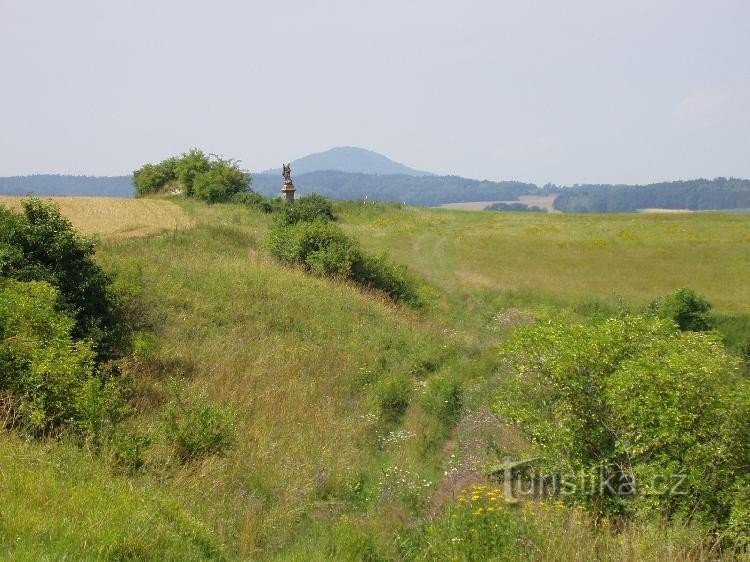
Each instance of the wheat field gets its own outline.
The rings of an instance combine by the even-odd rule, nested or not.
[[[113,240],[144,236],[166,231],[181,230],[192,226],[192,222],[182,209],[170,201],[153,199],[133,199],[98,197],[44,197],[43,199],[52,201],[59,206],[64,216],[68,218],[79,231],[87,235],[96,235],[104,239]],[[0,196],[0,205],[15,209],[20,208],[20,202],[24,197]]]

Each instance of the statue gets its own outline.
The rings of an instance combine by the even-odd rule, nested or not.
[[[294,185],[291,176],[291,167],[290,163],[282,164],[282,175],[284,179],[284,183],[281,191],[283,195],[284,201],[288,203],[293,203],[294,199],[295,186]]]

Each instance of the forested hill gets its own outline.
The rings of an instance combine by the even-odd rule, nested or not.
[[[740,209],[750,209],[750,180],[731,178],[717,178],[713,180],[703,179],[657,183],[646,185],[589,185],[564,188],[556,198],[554,204],[555,209],[568,213],[598,213],[631,212],[641,209],[655,208],[701,210]]]
[[[332,198],[358,200],[388,200],[426,206],[475,201],[511,201],[522,195],[548,194],[557,193],[554,205],[557,210],[568,213],[596,213],[633,212],[639,209],[656,208],[701,210],[750,209],[750,180],[730,178],[704,179],[658,183],[640,186],[624,185],[588,185],[568,187],[548,186],[540,188],[533,184],[513,181],[492,182],[469,179],[457,176],[416,176],[400,174],[382,175],[333,171],[317,171],[293,176],[299,195],[315,192]],[[132,176],[102,176],[40,175],[0,177],[0,195],[75,195],[121,197],[133,197]],[[272,197],[278,195],[283,181],[280,174],[253,174],[251,189]]]
[[[386,200],[404,202],[409,204],[434,206],[446,203],[478,201],[515,200],[519,195],[539,193],[539,189],[534,184],[511,181],[498,182],[473,180],[457,176],[378,175],[332,171],[318,171],[294,176],[294,182],[300,194],[315,192],[332,198],[357,200],[367,198],[371,200]],[[264,174],[255,174],[251,188],[266,195],[275,195],[280,191],[282,181],[280,175]]]
[[[132,180],[132,176],[114,176],[104,177],[46,174],[24,176],[0,177],[0,195],[23,195],[34,194],[44,196],[48,195],[65,196],[79,195],[117,197],[133,197],[134,192]]]

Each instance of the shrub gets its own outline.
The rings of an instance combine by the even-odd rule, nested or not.
[[[211,163],[208,156],[198,149],[192,148],[187,152],[182,154],[180,157],[173,160],[174,175],[184,189],[185,195],[190,196],[194,195],[194,180],[199,175],[209,171],[211,168]]]
[[[453,376],[445,375],[439,375],[429,380],[422,396],[421,403],[424,410],[429,413],[435,416],[445,428],[450,428],[457,422],[461,415],[463,407],[463,388],[460,380]]]
[[[278,218],[280,223],[286,225],[296,224],[300,222],[311,222],[320,220],[325,221],[331,221],[335,220],[332,203],[328,198],[317,194],[311,194],[297,199],[294,203],[284,205]]]
[[[0,388],[9,395],[14,404],[17,422],[31,435],[40,435],[55,431],[65,426],[96,435],[107,425],[117,424],[122,414],[122,402],[118,386],[113,380],[105,381],[96,376],[94,368],[95,354],[88,343],[74,342],[71,336],[75,321],[57,310],[58,292],[46,282],[20,282],[6,279],[0,285]]]
[[[319,220],[311,222],[299,222],[291,224],[280,222],[275,223],[270,232],[270,250],[273,255],[286,263],[302,265],[308,269],[320,274],[351,277],[354,263],[360,259],[360,253],[356,243],[334,224]]]
[[[416,288],[416,283],[405,266],[401,266],[390,263],[385,255],[373,257],[373,256],[360,255],[358,260],[353,263],[352,277],[360,284],[366,287],[382,291],[397,301],[407,303],[413,306],[419,306],[422,302]]]
[[[357,242],[346,234],[336,225],[319,218],[309,222],[303,220],[289,224],[282,218],[274,223],[269,234],[269,249],[274,256],[286,263],[301,265],[307,269],[320,275],[336,276],[350,279],[365,287],[382,291],[395,300],[418,306],[421,302],[415,287],[415,282],[407,273],[406,268],[390,264],[384,256],[371,257],[362,253]]]
[[[240,169],[235,162],[221,159],[210,163],[209,168],[205,171],[195,174],[192,180],[192,192],[195,197],[209,203],[213,203],[229,201],[233,195],[246,191],[250,183],[250,177],[248,173]]]
[[[210,203],[230,200],[233,195],[247,190],[251,179],[249,174],[240,168],[238,162],[212,155],[208,156],[200,150],[192,148],[180,156],[167,159],[157,164],[146,164],[134,172],[133,181],[137,197],[162,191],[173,182],[182,188],[184,194],[189,197],[196,197]]]
[[[568,496],[606,512],[660,512],[666,516],[694,517],[718,526],[726,525],[735,499],[727,491],[733,489],[736,477],[745,472],[750,452],[750,389],[739,373],[738,360],[727,353],[716,335],[676,331],[669,322],[639,317],[625,317],[571,326],[558,323],[518,329],[502,353],[513,373],[496,403],[496,411],[521,425],[540,447],[548,468],[558,475],[587,474],[598,483],[600,470],[605,482],[613,484],[614,490],[575,490]],[[679,485],[678,493],[670,493],[670,485]]]
[[[707,300],[695,293],[691,288],[680,288],[669,296],[656,299],[647,308],[658,317],[674,321],[682,331],[710,331],[716,326],[711,314],[712,306]]]
[[[136,192],[136,196],[138,197],[157,192],[168,182],[176,179],[174,170],[162,164],[147,164],[137,170],[133,174],[133,181]]]
[[[75,320],[71,333],[73,339],[91,339],[100,358],[109,357],[116,353],[124,342],[121,306],[119,300],[111,288],[111,279],[94,260],[95,246],[92,241],[80,236],[55,205],[34,198],[22,201],[23,215],[0,207],[0,275],[23,281],[45,281],[57,289],[57,308]]]
[[[168,442],[174,444],[181,460],[186,461],[194,458],[212,454],[223,454],[234,445],[236,439],[235,430],[235,416],[230,408],[212,403],[202,396],[185,397],[182,393],[177,393],[167,405],[165,413],[165,431]]]
[[[235,193],[230,200],[233,203],[242,205],[253,208],[265,213],[272,213],[278,211],[282,208],[283,202],[277,198],[268,198],[251,190]]]
[[[409,379],[407,377],[399,375],[389,375],[380,381],[376,388],[376,394],[380,413],[384,421],[388,423],[394,423],[399,421],[406,411],[410,402],[412,390]]]

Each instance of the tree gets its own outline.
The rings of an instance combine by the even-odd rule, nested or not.
[[[111,279],[94,260],[95,247],[94,242],[79,235],[55,205],[35,198],[22,201],[23,214],[0,208],[0,276],[25,281],[44,281],[56,288],[59,294],[57,308],[74,319],[71,335],[76,339],[88,339],[92,340],[100,357],[107,357],[115,353],[123,341],[122,314],[119,300],[111,288]]]

